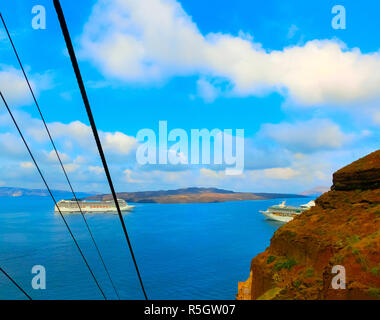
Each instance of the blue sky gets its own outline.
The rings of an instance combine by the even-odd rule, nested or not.
[[[241,1],[109,0],[89,0],[77,1],[61,0],[95,116],[118,191],[126,191],[197,186],[214,186],[233,190],[271,192],[301,192],[315,187],[331,185],[331,174],[337,169],[378,148],[380,119],[380,77],[375,70],[380,67],[379,42],[375,35],[380,26],[379,18],[380,4],[375,1]],[[91,137],[85,112],[51,1],[16,0],[2,5],[1,10],[38,95],[38,99],[64,159],[67,168],[77,190],[107,192],[106,181]],[[158,120],[167,120],[169,130],[180,127],[190,133],[190,129],[245,129],[245,171],[239,176],[226,176],[223,170],[210,166],[179,166],[141,167],[136,163],[137,133],[140,129],[150,128],[158,132]],[[0,28],[0,87],[15,113],[52,187],[67,189],[40,123],[34,106],[2,28]],[[4,108],[0,108],[0,185],[39,188],[43,186],[22,146]],[[346,8],[346,30],[336,30],[331,27],[332,7],[338,3]],[[32,7],[38,4],[46,7],[46,30],[32,29]]]

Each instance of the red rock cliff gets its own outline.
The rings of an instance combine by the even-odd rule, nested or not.
[[[239,283],[237,299],[380,299],[380,149],[365,157],[358,160],[334,173],[332,190],[317,198],[315,207],[297,217],[277,230],[271,240],[270,246],[262,253],[258,255],[252,260],[250,277],[247,281]],[[346,289],[333,289],[331,285],[332,279],[335,275],[331,273],[334,265],[341,265],[345,267],[346,273]]]

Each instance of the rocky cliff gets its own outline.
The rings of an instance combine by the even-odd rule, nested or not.
[[[250,276],[247,281],[239,283],[237,298],[242,300],[257,299],[380,299],[380,150],[358,160],[334,173],[332,190],[317,198],[315,207],[297,217],[277,230],[271,240],[270,246],[262,253],[258,255],[252,260]],[[332,270],[335,265],[344,266],[346,275],[346,289],[332,289],[332,280],[336,275]]]

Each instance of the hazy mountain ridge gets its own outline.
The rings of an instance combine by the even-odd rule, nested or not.
[[[32,189],[12,187],[0,187],[0,197],[12,197],[29,196],[33,196],[46,197],[50,196],[48,191],[45,189]],[[57,200],[61,200],[61,198],[72,198],[72,194],[70,191],[60,190],[52,190],[53,195],[58,198],[57,199]],[[77,197],[86,197],[93,193],[78,192],[76,193]]]
[[[311,189],[305,191],[299,194],[309,196],[319,196],[323,194],[324,193],[329,191],[330,187],[324,186],[318,186]]]
[[[121,192],[117,193],[118,198],[122,199],[128,202],[135,203],[207,203],[231,201],[258,200],[263,200],[281,198],[300,198],[305,196],[294,194],[266,193],[235,192],[233,191],[215,188],[206,188],[191,187],[186,188],[171,190],[148,191],[130,192]],[[113,198],[110,194],[103,194],[94,196],[86,197],[85,200],[109,200]]]

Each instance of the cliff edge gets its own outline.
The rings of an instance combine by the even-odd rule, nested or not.
[[[271,240],[270,246],[252,260],[250,276],[247,281],[239,283],[237,299],[241,300],[262,299],[266,300],[277,299],[380,299],[380,149],[366,156],[339,170],[333,174],[333,185],[330,191],[317,198],[315,207],[297,217],[277,230]],[[332,271],[334,265],[344,266],[346,275],[346,289],[332,289],[332,280],[335,275]]]

